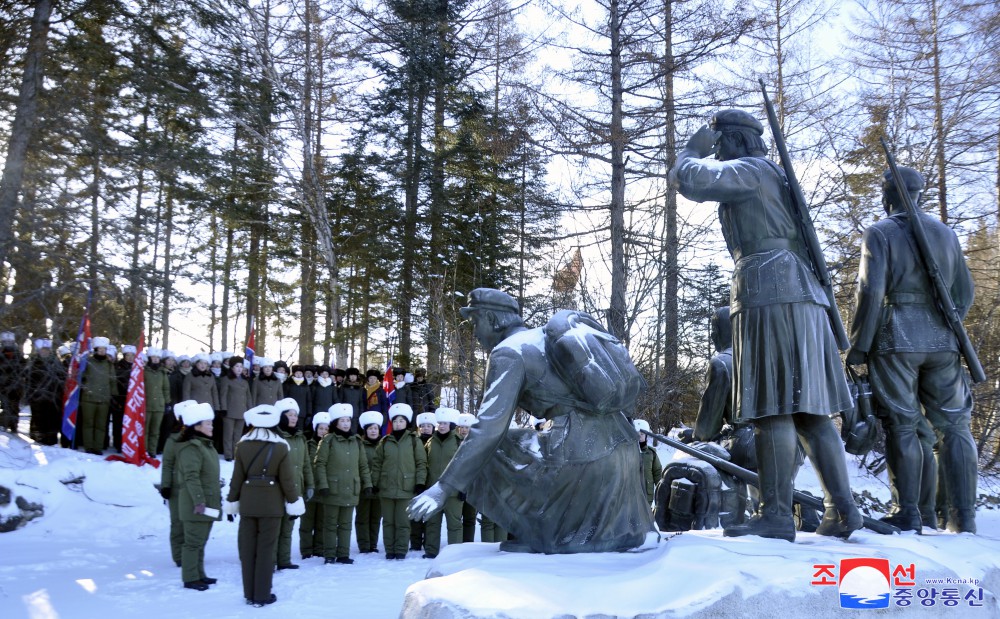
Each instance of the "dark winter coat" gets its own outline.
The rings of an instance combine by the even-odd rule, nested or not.
[[[356,435],[345,437],[335,432],[331,432],[320,443],[315,462],[317,475],[316,481],[317,495],[323,504],[337,506],[355,506],[359,503],[360,495],[363,489],[372,487],[372,480],[362,440]],[[325,496],[321,496],[324,489],[329,491]]]
[[[300,413],[304,416],[313,410],[312,400],[313,392],[310,386],[304,381],[300,384],[296,384],[291,377],[283,384],[282,388],[285,395],[282,397],[289,397],[295,400],[299,406]]]
[[[43,358],[36,355],[30,359],[27,373],[26,390],[26,399],[31,404],[53,403],[62,406],[63,389],[66,378],[66,369],[56,356],[50,354],[47,358]]]
[[[415,433],[406,431],[399,440],[392,434],[383,437],[376,449],[371,473],[374,484],[379,490],[379,497],[386,499],[412,499],[416,485],[425,486],[427,481],[427,460],[425,448]]]
[[[315,412],[328,411],[331,406],[336,403],[337,390],[333,384],[325,387],[321,386],[317,380],[312,386],[313,392],[313,401],[311,410],[308,411],[310,418]]]

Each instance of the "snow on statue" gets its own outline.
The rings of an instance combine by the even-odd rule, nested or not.
[[[631,409],[645,384],[622,345],[588,314],[571,311],[558,312],[543,328],[527,329],[521,320],[517,302],[509,295],[495,289],[473,289],[462,315],[472,321],[476,338],[491,354],[485,377],[487,386],[475,425],[436,484],[410,502],[408,510],[414,520],[425,520],[442,508],[447,497],[463,493],[483,514],[512,533],[516,540],[500,543],[500,550],[551,554],[620,551],[640,546],[654,526],[639,472],[641,456],[635,447],[638,435],[622,411]],[[517,407],[550,421],[551,428],[538,434],[532,429],[508,429]]]

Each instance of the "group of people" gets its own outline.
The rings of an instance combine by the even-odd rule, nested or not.
[[[186,588],[204,592],[217,581],[205,574],[204,554],[211,527],[224,513],[230,521],[239,519],[238,547],[246,602],[261,607],[277,600],[271,589],[273,571],[299,569],[292,559],[292,533],[298,519],[300,557],[322,557],[326,564],[353,564],[350,552],[353,529],[360,553],[377,553],[380,528],[386,560],[403,560],[411,550],[423,550],[422,558],[435,558],[440,550],[444,524],[449,545],[474,541],[477,512],[462,496],[451,499],[442,512],[424,522],[411,522],[405,511],[410,500],[439,479],[477,420],[475,416],[447,406],[415,415],[411,404],[392,403],[385,416],[377,410],[368,410],[355,419],[352,405],[340,402],[310,416],[311,437],[307,438],[299,423],[301,410],[296,400],[287,396],[273,404],[259,404],[242,413],[247,429],[235,445],[233,471],[225,501],[219,487],[220,458],[213,448],[214,412],[209,404],[187,399],[174,406],[178,427],[166,438],[160,492],[169,505],[171,552]],[[500,541],[508,535],[483,517],[482,541]],[[382,431],[385,418],[391,423],[387,432]],[[353,431],[356,422],[362,433]]]
[[[323,365],[293,365],[256,355],[249,364],[240,356],[225,352],[176,355],[168,350],[151,347],[143,350],[146,421],[146,449],[152,457],[163,451],[167,433],[176,423],[172,405],[189,399],[212,406],[216,431],[212,441],[217,451],[232,461],[236,444],[244,432],[243,412],[259,404],[273,404],[286,396],[295,400],[301,412],[300,427],[312,435],[310,420],[316,412],[326,412],[333,403],[348,403],[353,409],[352,428],[357,433],[360,413],[374,409],[386,415],[390,402],[383,385],[383,372],[370,368],[363,376],[358,368],[333,368]],[[0,337],[0,407],[3,428],[15,433],[21,402],[30,404],[30,435],[39,443],[51,446],[60,443],[64,407],[63,394],[72,353],[63,345],[54,353],[51,339],[35,339],[32,353],[26,360],[12,332],[1,332]],[[110,448],[121,451],[125,401],[136,348],[131,345],[113,346],[107,337],[92,337],[86,365],[79,377],[80,403],[75,441],[62,438],[61,445],[80,447],[97,456]],[[420,413],[433,409],[438,399],[436,385],[427,382],[425,369],[417,368],[411,373],[401,367],[393,367],[395,402],[407,404]]]

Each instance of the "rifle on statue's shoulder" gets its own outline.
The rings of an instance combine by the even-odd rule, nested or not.
[[[965,329],[948,287],[943,278],[928,239],[920,213],[911,198],[902,179],[894,158],[884,138],[879,136],[897,190],[910,222],[910,226],[921,261],[931,282],[937,306],[957,339],[961,353],[965,360],[974,383],[983,383],[986,379],[986,375]]]
[[[831,278],[810,216],[805,198],[793,170],[788,152],[777,118],[774,108],[767,94],[763,79],[758,79],[765,103],[769,123],[779,154],[782,167],[785,173],[796,215],[813,271],[826,295],[828,303],[827,312],[839,350],[846,350],[849,346],[849,340],[835,301]]]
[[[710,464],[720,471],[727,473],[755,487],[760,488],[759,475],[723,459],[676,440],[644,429],[645,434],[674,448]],[[901,533],[900,529],[888,523],[862,515],[865,528],[881,534]],[[822,500],[818,498],[797,490],[793,490],[793,501],[821,512],[826,511]]]

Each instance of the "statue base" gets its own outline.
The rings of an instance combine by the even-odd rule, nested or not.
[[[848,542],[800,532],[795,543],[756,537],[723,538],[721,530],[666,534],[659,543],[653,534],[643,547],[630,552],[563,555],[546,555],[500,552],[498,544],[471,543],[447,546],[432,564],[425,579],[408,587],[400,617],[404,619],[437,619],[508,618],[512,619],[739,618],[761,616],[857,616],[855,608],[882,609],[881,613],[938,616],[954,611],[1000,618],[1000,539],[980,535],[937,533],[884,536],[864,530],[854,533]]]

